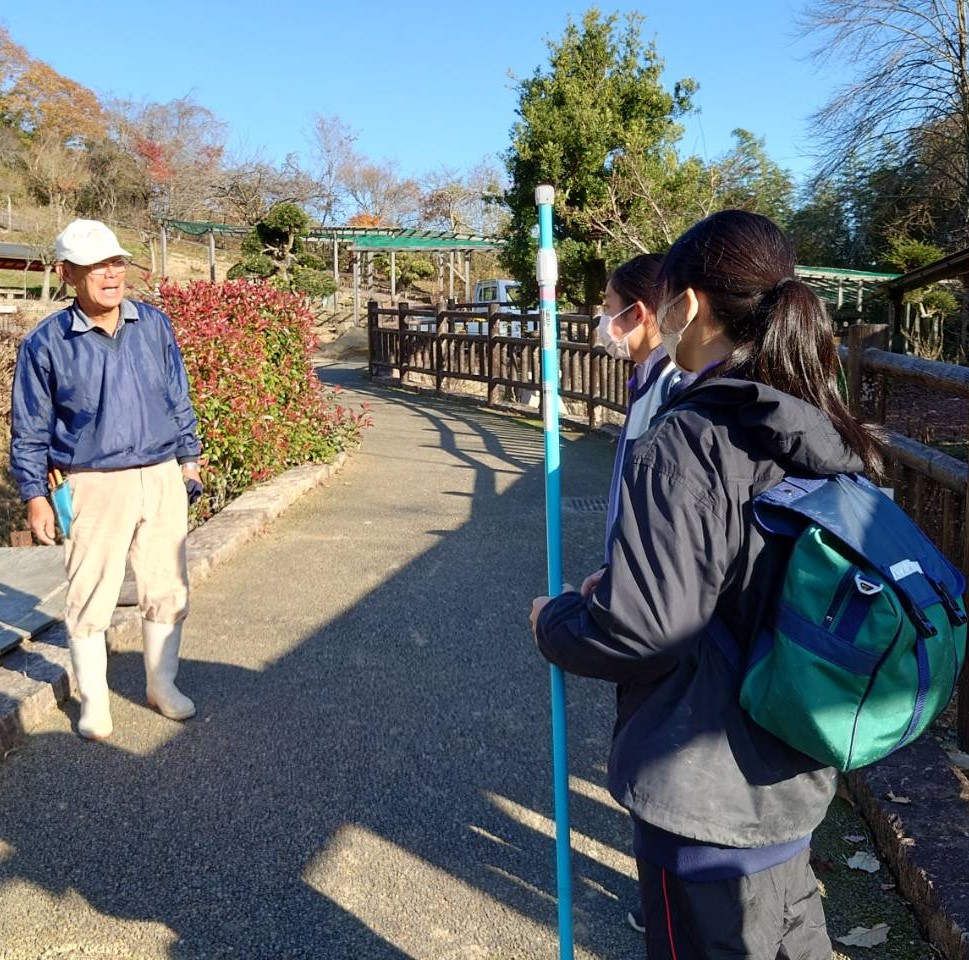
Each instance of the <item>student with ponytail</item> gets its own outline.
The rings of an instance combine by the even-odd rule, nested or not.
[[[836,789],[836,771],[799,753],[756,725],[739,705],[736,676],[713,636],[725,628],[744,647],[756,635],[777,591],[786,560],[752,522],[750,500],[790,473],[811,476],[880,469],[879,443],[847,410],[838,393],[838,361],[829,319],[816,295],[794,275],[794,250],[780,229],[765,217],[731,209],[704,219],[676,241],[660,268],[657,318],[668,353],[697,379],[676,393],[625,458],[607,565],[588,597],[576,590],[534,600],[530,619],[542,654],[565,670],[617,684],[617,715],[609,764],[609,790],[632,816],[650,960],[707,960],[739,956],[760,960],[829,960],[832,951],[809,855],[811,833],[822,820]]]

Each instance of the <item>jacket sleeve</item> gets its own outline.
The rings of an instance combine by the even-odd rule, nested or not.
[[[538,644],[546,658],[571,673],[617,682],[651,682],[670,672],[682,658],[689,655],[713,613],[729,562],[726,524],[714,498],[673,469],[633,461],[626,466],[620,491],[620,514],[613,532],[609,565],[588,602],[576,593],[564,594],[548,603],[538,619]]]
[[[47,474],[50,450],[55,424],[55,416],[51,389],[49,364],[46,353],[42,348],[35,348],[26,340],[21,343],[16,362],[11,399],[11,431],[10,468],[24,501],[40,496],[46,496],[48,492]]]
[[[168,380],[168,390],[179,435],[176,457],[179,463],[195,460],[200,456],[201,446],[198,437],[198,421],[190,399],[187,371],[169,318],[162,314],[166,334],[168,355],[166,359]]]

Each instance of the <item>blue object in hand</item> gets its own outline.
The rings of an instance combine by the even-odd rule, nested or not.
[[[198,481],[194,479],[186,479],[185,483],[188,496],[189,505],[196,503],[202,495],[203,491],[203,485]]]
[[[56,486],[50,493],[50,500],[59,526],[65,538],[69,538],[73,517],[73,512],[71,488],[66,480]]]

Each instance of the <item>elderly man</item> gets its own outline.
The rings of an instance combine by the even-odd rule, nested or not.
[[[130,558],[135,575],[142,618],[148,703],[167,717],[183,721],[195,714],[195,704],[175,687],[183,620],[188,612],[188,583],[185,550],[187,527],[187,487],[199,492],[197,421],[189,399],[186,373],[168,316],[150,305],[124,298],[128,254],[108,227],[98,221],[75,220],[56,238],[57,274],[74,288],[77,297],[69,307],[48,317],[25,338],[19,350],[13,386],[11,468],[27,506],[30,528],[40,543],[53,544],[56,520],[48,498],[48,476],[56,470],[66,475],[73,502],[73,520],[64,543],[68,583],[65,616],[71,656],[81,703],[79,735],[102,740],[113,732],[106,674],[106,634]]]

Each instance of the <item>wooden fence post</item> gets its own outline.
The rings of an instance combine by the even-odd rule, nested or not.
[[[891,290],[889,294],[889,303],[888,316],[890,351],[898,353],[905,353],[905,342],[902,330],[904,309],[903,304],[903,292]]]
[[[398,306],[398,363],[399,381],[402,386],[406,381],[408,361],[406,348],[408,327],[407,322],[408,311],[406,302],[401,302]]]
[[[487,317],[488,328],[487,369],[487,400],[488,406],[496,405],[498,398],[498,386],[495,382],[495,370],[502,372],[502,365],[497,360],[497,351],[501,348],[497,341],[498,331],[498,322],[496,318],[499,311],[498,305],[494,303],[489,303]]]
[[[209,264],[210,282],[216,283],[216,266],[215,243],[215,234],[211,229],[208,233],[208,258]]]
[[[600,375],[598,359],[594,354],[597,338],[597,328],[590,318],[587,328],[587,338],[589,349],[587,356],[587,374],[585,381],[588,390],[587,411],[588,420],[590,428],[596,428],[600,422],[598,406],[598,398]]]
[[[367,323],[368,335],[368,340],[369,374],[372,379],[376,371],[376,357],[378,341],[378,328],[379,320],[377,312],[378,304],[374,299],[368,302],[368,319]]]
[[[864,351],[870,347],[884,348],[887,341],[887,326],[880,324],[856,324],[849,327],[848,334],[849,353],[847,374],[848,378],[848,405],[853,415],[859,418],[862,414],[861,387],[863,379],[862,358]]]
[[[160,274],[162,278],[167,278],[168,274],[168,259],[167,230],[163,221],[160,226]]]
[[[438,396],[442,395],[445,364],[443,334],[447,332],[448,319],[447,315],[448,303],[442,299],[438,302],[437,309],[435,341],[435,391]]]
[[[957,741],[961,750],[969,752],[969,657],[965,662],[958,682],[957,703]],[[964,575],[969,575],[969,477],[968,475],[964,493],[963,518],[962,570]],[[964,604],[969,608],[969,586],[963,596]]]

